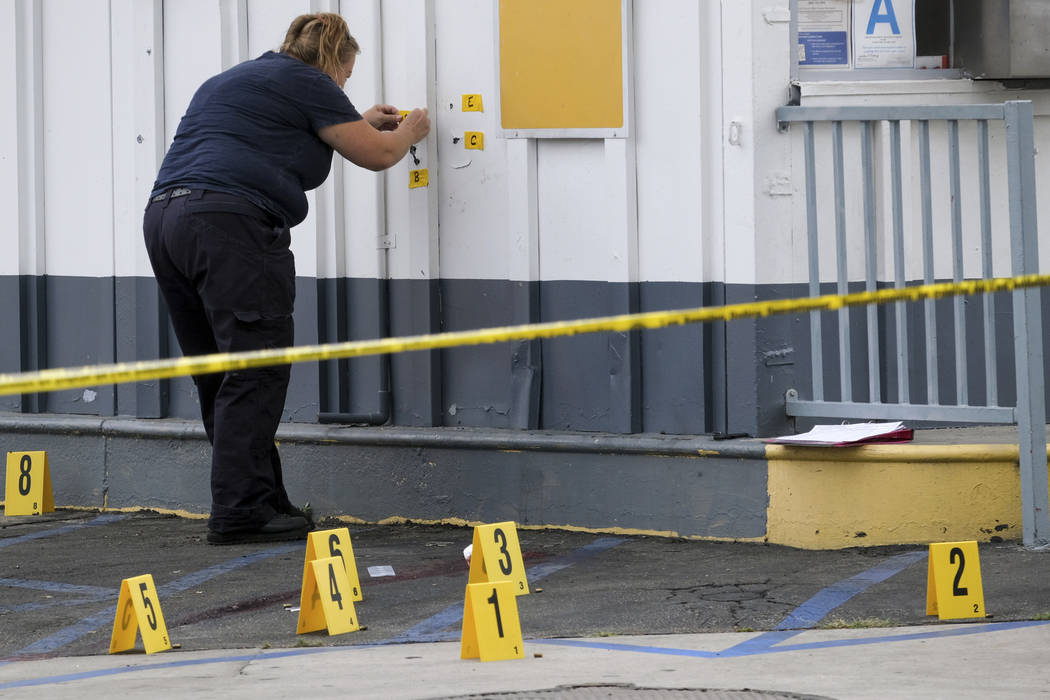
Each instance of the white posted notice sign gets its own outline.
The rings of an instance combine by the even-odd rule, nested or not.
[[[798,44],[798,62],[799,66],[849,68],[849,58],[850,0],[798,0],[797,9]]]
[[[914,0],[854,0],[853,15],[854,68],[913,68],[915,63]]]

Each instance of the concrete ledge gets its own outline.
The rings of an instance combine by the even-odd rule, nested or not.
[[[910,444],[828,448],[769,445],[753,439],[718,441],[706,436],[623,435],[458,428],[347,427],[331,425],[286,424],[278,432],[288,489],[295,502],[310,502],[318,514],[366,522],[411,521],[471,523],[513,520],[523,527],[551,527],[727,540],[764,541],[796,547],[821,549],[958,540],[1019,540],[1022,532],[1017,444],[965,444],[958,430],[950,434],[953,444],[933,444],[928,434]],[[204,518],[210,507],[210,449],[202,427],[196,421],[0,414],[0,451],[47,450],[57,505],[117,509],[148,508]]]
[[[757,440],[719,441],[707,436],[653,435],[623,435],[599,433],[572,433],[548,431],[524,431],[455,427],[429,428],[395,427],[369,427],[287,423],[281,425],[277,435],[278,441],[325,444],[336,443],[350,445],[437,447],[467,449],[535,450],[542,451],[717,456],[751,458],[765,458],[765,446]],[[176,419],[101,418],[92,416],[0,414],[0,432],[35,434],[62,433],[107,436],[131,436],[147,438],[206,439],[205,431],[199,422]]]
[[[278,433],[287,487],[294,502],[310,502],[317,513],[373,522],[396,520],[475,522],[514,520],[523,526],[546,526],[734,540],[762,540],[766,529],[766,471],[763,445],[757,441],[714,441],[710,437],[537,432],[462,428],[353,428],[325,425],[285,424]],[[192,421],[7,414],[0,417],[0,450],[47,450],[57,504],[104,508],[150,508],[194,516],[208,513],[210,452],[202,426]]]

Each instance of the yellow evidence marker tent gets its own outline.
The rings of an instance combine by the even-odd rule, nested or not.
[[[490,661],[523,658],[524,653],[517,606],[516,585],[512,580],[493,583],[467,584],[466,591],[461,642],[461,659],[479,658],[483,661]]]
[[[348,528],[338,528],[312,532],[308,534],[305,561],[305,565],[319,558],[340,557],[344,565],[349,586],[350,599],[356,602],[362,601],[363,597],[356,562]]]
[[[137,630],[141,632],[144,649],[147,654],[170,649],[171,645],[153,579],[151,573],[124,579],[121,584],[114,625],[111,637],[109,653],[112,654],[134,648]]]
[[[514,591],[516,595],[528,595],[529,591],[515,524],[513,521],[475,526],[468,583],[488,583],[500,581],[510,581],[514,583]]]
[[[343,562],[340,557],[330,557],[311,561],[304,566],[304,577],[300,601],[300,608],[297,627],[297,635],[327,628],[329,635],[341,634],[358,630],[359,626],[353,602],[348,596],[350,588]]]
[[[983,618],[986,614],[983,597],[983,587],[976,541],[929,544],[926,608],[926,615],[938,615],[939,619]]]
[[[6,462],[5,515],[11,516],[20,515],[31,515],[54,511],[53,493],[46,452],[42,451],[8,452]]]

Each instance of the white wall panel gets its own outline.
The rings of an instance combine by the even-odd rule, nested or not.
[[[40,82],[38,12],[30,1],[18,0],[0,6],[0,133],[0,205],[9,214],[7,226],[0,230],[0,241],[6,254],[0,257],[0,275],[43,274],[43,224],[39,198],[40,154],[42,150],[38,112],[40,108]]]
[[[19,81],[18,38],[20,33],[16,13],[16,3],[11,2],[0,5],[0,96],[7,96],[7,99],[0,99],[0,209],[16,215],[19,211],[19,139],[18,118],[19,102],[17,98]],[[17,275],[19,271],[19,236],[18,217],[8,216],[8,224],[0,233],[0,246],[8,253],[0,257],[0,275]]]
[[[539,245],[540,275],[543,280],[608,280],[610,271],[618,266],[609,240],[606,216],[612,207],[609,198],[604,141],[596,139],[582,140],[540,140],[537,146],[538,155]]]
[[[311,214],[292,237],[300,275],[374,277],[387,274],[403,278],[532,279],[772,282],[805,280],[805,233],[799,197],[788,197],[781,183],[800,174],[796,146],[789,161],[784,148],[798,137],[777,134],[770,112],[787,98],[784,40],[788,28],[760,3],[671,1],[633,3],[634,126],[630,143],[616,157],[600,139],[523,142],[512,153],[496,133],[496,2],[477,0],[12,0],[0,11],[0,152],[0,202],[17,215],[18,225],[0,234],[13,254],[0,260],[0,274],[149,275],[139,230],[144,194],[155,176],[158,139],[165,149],[199,83],[236,61],[277,47],[294,15],[315,10],[341,10],[364,49],[347,89],[360,110],[385,100],[403,109],[426,105],[432,109],[433,135],[418,149],[419,167],[409,158],[380,176],[337,161],[329,183],[311,198]],[[1039,150],[1050,141],[1050,93],[949,81],[916,81],[914,88],[858,83],[806,86],[806,104],[998,102],[1015,97],[1035,99]],[[934,223],[939,247],[946,248],[951,221],[946,180],[936,172]],[[847,196],[850,275],[861,277],[859,196]],[[917,172],[905,172],[906,223],[911,231],[920,230]],[[963,199],[974,201],[972,133],[963,127]],[[967,268],[975,266],[976,219],[963,216]],[[485,151],[468,151],[452,141],[468,130],[486,133]],[[408,170],[428,167],[432,183],[426,190],[408,190]],[[921,273],[920,241],[909,235],[908,275]],[[463,113],[459,99],[468,92],[484,96],[485,112]],[[622,195],[637,187],[637,243],[632,242],[631,205]],[[993,165],[993,201],[1002,201],[1006,171]],[[943,134],[934,132],[934,164],[946,161]],[[834,235],[831,208],[820,207],[823,235]],[[992,128],[993,161],[1002,155],[1002,134]],[[950,258],[938,256],[937,276],[950,275]],[[880,275],[889,277],[885,243],[880,250]],[[823,257],[824,278],[834,277],[834,259]],[[906,156],[917,148],[916,135],[905,133]],[[833,189],[827,171],[819,175],[822,194]],[[1043,197],[1038,212],[1050,221],[1050,198]],[[858,159],[856,145],[847,144],[847,161]],[[162,40],[151,41],[151,27],[163,28]],[[151,43],[158,54],[142,58]]]
[[[751,71],[730,78],[750,87],[752,93],[750,110],[746,119],[746,126],[750,139],[749,149],[753,157],[752,179],[750,193],[754,215],[753,245],[750,249],[754,271],[738,279],[727,275],[727,281],[764,284],[779,284],[792,280],[796,272],[788,252],[793,244],[792,232],[788,223],[791,219],[792,201],[789,188],[783,185],[790,180],[791,144],[778,129],[772,114],[789,100],[790,64],[783,47],[791,45],[788,3],[782,0],[775,3],[751,3],[750,30],[751,42],[747,52],[751,57]],[[738,55],[743,52],[737,47],[734,52]]]
[[[162,0],[111,0],[112,13],[111,32],[112,78],[114,223],[112,244],[115,274],[119,277],[152,276],[152,271],[142,240],[143,212],[166,147],[164,127],[162,70],[163,66]]]
[[[756,236],[754,174],[755,124],[752,83],[753,67],[751,51],[739,48],[752,46],[752,3],[736,2],[722,2],[721,32],[723,40],[723,110],[720,128],[723,143],[724,165],[723,175],[724,189],[724,223],[725,241],[723,269],[719,277],[722,281],[747,284],[755,282]]]
[[[704,249],[703,211],[707,204],[702,195],[704,151],[703,138],[706,121],[702,112],[701,87],[711,77],[701,71],[701,47],[706,29],[701,23],[701,4],[688,0],[666,0],[656,3],[642,1],[634,3],[634,38],[635,92],[635,130],[637,145],[639,269],[640,279],[648,281],[703,281]]]
[[[701,159],[698,168],[701,174],[702,226],[702,238],[705,254],[703,258],[703,280],[718,281],[724,279],[725,231],[724,223],[725,191],[723,150],[726,144],[722,127],[723,113],[723,89],[726,62],[736,63],[723,48],[724,44],[733,40],[722,35],[722,2],[701,2],[700,7],[700,22],[702,29],[699,40],[701,45],[700,70],[697,76],[701,83],[700,95],[701,107]]]
[[[344,232],[334,232],[335,237],[342,235],[344,256],[337,267],[342,276],[362,278],[380,278],[386,276],[386,250],[384,246],[386,234],[385,203],[385,176],[356,166],[335,155],[332,171],[342,171],[343,182]],[[362,51],[357,58],[353,74],[347,83],[346,89],[354,106],[362,112],[375,104],[386,102],[382,77],[382,13],[380,0],[349,0],[341,3],[342,15],[347,21],[352,35],[357,39]]]
[[[253,58],[269,50],[278,50],[292,21],[298,15],[315,11],[310,0],[246,0],[248,27],[248,56]]]
[[[411,279],[437,279],[439,272],[436,172],[440,165],[434,143],[439,134],[432,128],[431,134],[416,147],[417,165],[410,156],[386,171],[386,209],[387,231],[394,242],[388,253],[388,270],[390,278]],[[406,110],[418,107],[430,107],[432,116],[435,112],[433,0],[383,0],[381,7],[383,20],[383,82],[386,101]],[[430,186],[409,189],[409,170],[426,168],[432,181]]]
[[[44,204],[47,229],[46,244],[47,253],[46,272],[51,275],[104,277],[114,274],[111,238],[113,229],[113,207],[112,117],[110,99],[109,0],[44,0],[42,7],[43,68],[46,79],[43,84],[44,162]]]
[[[435,6],[435,30],[437,37],[437,104],[432,106],[432,127],[436,134],[437,151],[440,164],[437,174],[440,226],[440,267],[444,277],[462,279],[508,279],[508,255],[510,251],[506,213],[508,204],[506,142],[498,136],[496,117],[498,95],[496,91],[496,44],[492,36],[495,20],[496,3],[486,0],[462,0],[454,3],[438,2]],[[482,95],[483,112],[463,112],[463,94]],[[466,149],[463,134],[468,131],[484,133],[484,150]]]
[[[202,82],[222,70],[221,23],[219,0],[165,0],[163,11],[165,133],[165,144],[170,145],[180,121],[193,95]]]

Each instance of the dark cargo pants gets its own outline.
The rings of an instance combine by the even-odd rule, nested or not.
[[[143,218],[146,249],[184,356],[292,346],[294,331],[292,316],[295,292],[294,258],[289,248],[291,232],[263,210],[241,198],[222,193],[178,188],[150,201]],[[212,446],[211,492],[212,500],[209,528],[218,532],[256,529],[291,507],[284,485],[280,460],[274,439],[283,410],[290,374],[288,364],[269,367],[195,376],[204,426]]]

